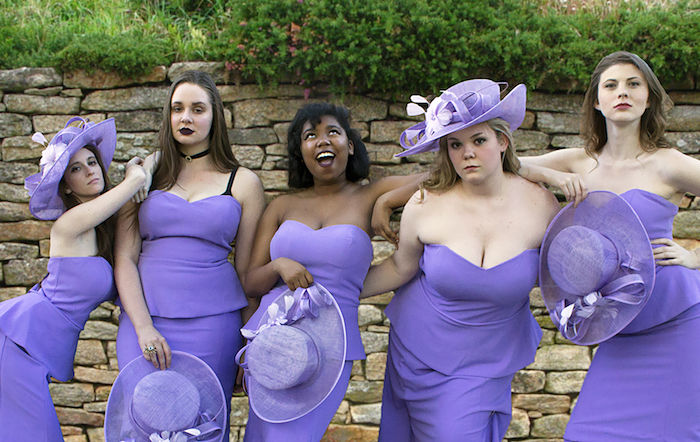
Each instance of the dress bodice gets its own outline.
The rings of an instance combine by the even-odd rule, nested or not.
[[[139,209],[139,229],[142,240],[139,262],[139,272],[146,302],[152,315],[172,318],[197,317],[233,311],[248,305],[237,275],[228,259],[237,231],[242,211],[240,203],[230,195],[217,195],[191,202],[169,192],[156,190],[151,192]]]
[[[304,265],[316,282],[326,287],[336,300],[343,314],[348,342],[346,360],[361,359],[365,357],[359,331],[358,318],[359,294],[373,257],[373,250],[369,236],[358,226],[347,224],[331,225],[317,230],[295,220],[286,220],[279,227],[270,244],[271,259],[282,257],[292,259]],[[260,307],[249,324],[255,324],[259,313],[265,309],[274,296],[285,290],[286,286],[280,279],[276,288],[272,290],[268,296],[264,297]],[[255,328],[248,324],[247,328]]]
[[[412,281],[399,288],[385,312],[391,321],[394,332],[404,347],[430,367],[447,375],[466,375],[492,377],[506,376],[531,363],[542,333],[529,310],[529,293],[537,278],[539,253],[537,249],[529,249],[494,267],[484,268],[474,265],[444,245],[425,244],[419,271]],[[447,347],[451,348],[449,352],[443,351]]]
[[[700,271],[676,265],[670,266],[663,266],[657,265],[654,289],[644,308],[630,324],[621,333],[636,333],[667,321],[694,305],[700,302]],[[628,202],[636,212],[647,232],[650,239],[665,238],[672,239],[673,220],[679,208],[659,195],[640,189],[632,189],[619,195]]]
[[[48,274],[41,283],[36,285],[25,295],[0,303],[0,330],[14,342],[19,345],[48,368],[51,375],[63,382],[73,377],[73,362],[79,335],[89,317],[90,312],[101,303],[116,296],[112,269],[109,263],[102,257],[51,257],[48,264]]]

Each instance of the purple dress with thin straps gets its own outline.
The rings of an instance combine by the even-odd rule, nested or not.
[[[237,368],[234,358],[243,343],[239,331],[241,324],[240,309],[247,306],[247,301],[235,270],[228,260],[237,231],[242,209],[240,203],[229,193],[235,172],[233,172],[226,193],[190,202],[174,194],[159,190],[152,191],[140,207],[138,218],[142,244],[138,265],[144,296],[155,327],[166,339],[171,349],[186,352],[196,356],[208,364],[220,380],[229,405],[233,390]],[[123,367],[142,353],[133,325],[127,315],[122,311],[117,339],[117,354],[119,366]],[[228,440],[228,424],[224,440]]]
[[[567,441],[700,441],[700,271],[680,266],[657,266],[655,286],[648,302],[638,316],[618,335],[600,344],[584,382],[565,435]],[[620,195],[633,207],[646,229],[649,238],[672,238],[673,219],[679,209],[659,195],[639,189],[633,189]]]
[[[473,264],[444,245],[425,244],[419,272],[409,283],[399,288],[385,312],[391,321],[391,328],[383,398],[379,441],[501,441],[507,429],[511,416],[510,383],[515,372],[532,362],[542,334],[529,309],[529,293],[537,279],[538,249],[529,249],[495,267],[483,268]]]
[[[73,362],[80,333],[93,309],[116,295],[112,269],[109,263],[102,257],[51,257],[48,264],[48,275],[26,294],[0,303],[0,441],[63,441],[61,429],[49,391],[49,376],[65,382],[73,377]]]
[[[348,224],[332,225],[316,230],[298,221],[286,220],[279,227],[270,244],[271,259],[286,257],[303,264],[317,282],[321,284],[334,296],[344,317],[347,340],[346,363],[341,377],[332,393],[312,412],[295,421],[279,424],[267,423],[258,418],[251,409],[245,435],[245,442],[260,441],[319,441],[337,410],[345,394],[349,381],[353,360],[365,359],[365,355],[358,325],[359,294],[373,257],[373,251],[370,238],[361,228]],[[273,300],[288,287],[281,282],[262,298],[260,307],[244,327],[254,330],[262,314]]]

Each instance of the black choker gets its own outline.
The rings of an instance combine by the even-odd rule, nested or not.
[[[207,149],[198,153],[191,155],[187,155],[183,153],[178,150],[179,155],[182,157],[188,162],[190,162],[194,159],[200,158],[205,156],[209,154],[210,150],[208,147]]]

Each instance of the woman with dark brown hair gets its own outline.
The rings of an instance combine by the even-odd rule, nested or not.
[[[47,144],[42,134],[36,134],[31,138],[46,146],[40,162],[41,171],[27,178],[24,183],[30,195],[29,209],[37,219],[54,220],[50,235],[51,242],[48,275],[25,295],[0,303],[0,441],[63,441],[60,425],[49,390],[50,377],[66,382],[73,377],[73,362],[80,333],[92,310],[101,303],[114,298],[115,290],[112,269],[112,250],[114,230],[114,215],[145,182],[146,174],[138,157],[127,162],[125,180],[113,188],[106,173],[116,146],[116,131],[113,118],[95,124],[74,116]]]
[[[663,136],[666,125],[665,116],[672,103],[651,68],[637,55],[627,52],[615,52],[603,58],[595,68],[584,101],[581,133],[587,145],[582,149],[565,149],[537,157],[522,158],[524,176],[561,187],[567,196],[578,201],[584,198],[588,190],[605,190],[619,195],[632,207],[644,226],[654,248],[653,253],[657,265],[654,289],[644,308],[619,334],[601,343],[592,362],[565,434],[566,440],[587,441],[671,440],[676,441],[700,440],[700,285],[700,249],[688,251],[672,240],[673,219],[685,193],[700,195],[700,161],[671,148]]]
[[[148,196],[138,209],[125,210],[119,220],[115,253],[115,277],[122,309],[117,342],[117,356],[121,367],[142,354],[156,366],[164,369],[170,365],[171,349],[187,352],[200,358],[212,368],[219,378],[230,404],[236,370],[234,356],[243,343],[239,331],[242,324],[241,310],[249,305],[240,283],[247,271],[257,222],[264,207],[263,189],[257,176],[250,170],[240,167],[232,152],[226,129],[222,102],[212,78],[204,72],[190,71],[177,78],[170,87],[159,135],[159,157]],[[227,260],[235,240],[234,266]]]

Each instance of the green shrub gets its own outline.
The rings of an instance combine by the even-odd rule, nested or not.
[[[213,0],[116,0],[107,3],[96,0],[25,0],[25,6],[16,6],[12,0],[0,0],[0,31],[5,37],[0,43],[0,68],[27,66],[56,66],[63,69],[98,68],[127,75],[139,74],[154,65],[187,60],[225,61],[228,68],[236,72],[231,78],[251,78],[262,84],[291,80],[310,87],[321,82],[341,91],[370,91],[389,94],[410,91],[432,93],[465,78],[486,77],[543,89],[583,89],[595,64],[603,56],[615,50],[631,50],[649,61],[664,83],[699,77],[700,19],[696,0],[643,2],[591,0],[563,3],[556,0]]]

